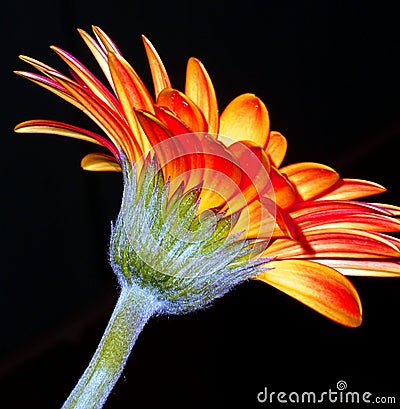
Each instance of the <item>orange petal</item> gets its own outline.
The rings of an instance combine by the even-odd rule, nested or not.
[[[277,239],[265,250],[265,256],[274,257],[278,259],[297,258],[356,258],[360,259],[383,258],[393,258],[400,257],[400,250],[397,241],[392,237],[377,233],[372,233],[359,230],[344,229],[340,230],[334,229],[322,229],[304,233],[305,240],[301,243],[286,239]]]
[[[115,146],[106,139],[99,135],[90,131],[73,126],[68,124],[55,121],[45,120],[29,120],[31,121],[26,121],[19,124],[14,128],[15,132],[20,133],[38,133],[58,135],[86,141],[106,147],[116,158],[119,157],[119,153]]]
[[[362,213],[356,213],[352,210],[335,210],[304,215],[304,216],[295,218],[296,224],[304,231],[308,231],[319,228],[330,229],[355,229],[379,232],[400,232],[400,221],[389,216],[374,214],[366,212]]]
[[[83,84],[88,88],[98,97],[102,100],[114,110],[119,110],[119,103],[106,87],[102,83],[82,64],[74,57],[65,51],[57,47],[52,46],[51,49],[56,52],[58,56],[62,58],[64,62],[66,62],[73,72],[73,73],[77,75]]]
[[[269,135],[270,124],[268,111],[264,103],[257,97],[253,94],[248,93],[239,96],[229,103],[222,113],[220,119],[220,126],[219,133],[229,139],[236,141],[243,141],[248,140],[263,148],[267,146]]]
[[[151,153],[156,155],[160,166],[163,170],[164,177],[165,181],[169,178],[174,179],[178,176],[186,171],[189,165],[187,163],[187,158],[181,155],[182,148],[180,147],[178,139],[171,139],[171,141],[163,144],[163,142],[168,141],[173,136],[169,129],[158,119],[153,115],[147,112],[140,111],[136,111],[137,118],[147,137],[150,143],[153,148]],[[160,149],[161,145],[163,148]]]
[[[340,177],[336,171],[329,167],[318,163],[303,162],[286,166],[280,169],[280,172],[286,175],[290,181],[295,187],[302,200],[309,200],[321,194],[334,185],[338,181]]]
[[[121,54],[118,49],[116,45],[104,31],[97,26],[93,25],[92,29],[96,36],[99,42],[102,47],[106,52],[106,54],[109,52],[119,55]]]
[[[108,60],[107,56],[108,52],[105,48],[97,43],[95,39],[82,29],[78,29],[78,31],[96,60],[108,81],[110,85],[114,91],[114,86],[108,64]]]
[[[111,156],[99,153],[92,153],[87,155],[82,159],[81,164],[82,168],[86,170],[93,171],[109,171],[120,172],[121,170],[120,164]]]
[[[362,321],[362,309],[360,299],[356,290],[350,281],[341,274],[332,268],[309,261],[299,260],[285,260],[283,261],[272,261],[266,265],[272,269],[257,276],[256,279],[263,281],[271,285],[289,295],[330,319],[338,323],[351,327],[356,327],[360,325]]]
[[[302,239],[302,235],[300,230],[296,223],[293,219],[288,212],[278,206],[276,208],[276,224],[274,232],[272,237],[286,237],[296,241],[300,241]]]
[[[269,175],[270,167],[269,159],[261,147],[255,145],[248,141],[232,143],[228,148],[237,161],[242,171],[242,179],[239,186],[248,203],[250,203],[256,199],[261,200],[262,196],[272,187]]]
[[[145,110],[153,113],[153,101],[146,87],[138,75],[126,60],[123,57],[109,52],[108,56],[110,69],[113,77],[113,81],[116,87],[117,93],[125,111],[130,106],[130,110],[135,109]]]
[[[396,232],[400,230],[400,221],[394,218],[392,213],[387,209],[380,207],[375,204],[351,201],[340,201],[320,200],[322,201],[305,202],[299,203],[290,209],[290,214],[301,229],[308,230],[317,228],[356,229],[381,232]]]
[[[71,80],[53,74],[57,80],[81,105],[84,112],[98,124],[107,134],[113,142],[115,146],[121,146],[127,157],[132,161],[142,156],[141,149],[136,139],[132,136],[130,128],[127,125],[125,120],[121,117],[119,112],[114,111],[95,95],[83,87]]]
[[[324,264],[333,268],[345,275],[352,276],[388,277],[400,277],[400,259],[391,259],[387,260],[383,259],[375,260],[335,259],[318,259],[318,263]]]
[[[290,208],[290,213],[293,218],[300,218],[309,214],[342,211],[346,211],[356,213],[366,213],[379,214],[389,216],[394,216],[392,206],[382,205],[374,203],[370,203],[347,200],[349,201],[341,200],[317,200],[319,201],[299,202]]]
[[[80,109],[84,109],[82,105],[59,83],[52,79],[36,74],[28,72],[22,71],[14,71],[15,74],[19,75],[24,78],[29,80],[42,87],[48,90],[56,95],[60,97],[69,103]]]
[[[191,130],[176,116],[169,109],[165,107],[160,107],[155,104],[154,109],[156,117],[171,131],[173,135],[179,135],[184,134],[191,133]]]
[[[239,202],[245,205],[247,202],[245,197],[241,194],[240,187],[243,172],[237,160],[226,147],[226,146],[217,140],[213,136],[206,134],[201,141],[201,147],[204,159],[203,178],[203,189],[200,196],[200,202],[199,211],[210,208],[218,208],[223,206],[227,201],[231,212],[241,206]]]
[[[146,88],[140,78],[128,63],[121,57],[111,53],[109,55],[109,65],[116,92],[121,103],[124,115],[127,120],[133,134],[138,142],[143,153],[147,152],[152,148],[136,117],[135,110],[145,110],[150,112],[154,112],[153,107],[153,102]]]
[[[204,66],[198,59],[191,57],[188,61],[186,74],[185,93],[200,109],[208,123],[208,132],[213,133],[218,133],[219,121],[218,108],[216,96],[214,88],[210,78]]]
[[[386,190],[384,187],[376,183],[368,181],[356,179],[341,179],[320,197],[316,200],[350,200],[377,194],[385,192]]]
[[[298,199],[298,196],[293,186],[290,182],[285,175],[281,174],[279,170],[272,166],[271,165],[270,174],[270,178],[274,191],[277,205],[283,209],[286,209],[293,205]]]
[[[164,176],[171,179],[171,193],[183,182],[184,186],[184,192],[201,185],[199,212],[206,209],[223,206],[227,200],[232,200],[237,193],[242,176],[242,171],[236,159],[224,145],[208,134],[196,133],[173,135],[166,125],[155,116],[147,112],[137,111],[139,121],[153,147],[152,152],[157,156],[159,164],[163,168]]]
[[[192,188],[204,183],[204,171],[210,164],[205,165],[205,152],[202,143],[202,137],[195,134],[183,134],[174,136],[168,127],[155,116],[147,112],[137,111],[136,114],[140,123],[146,134],[153,148],[151,152],[157,157],[159,165],[162,168],[165,180],[171,178],[171,194],[183,181],[184,193]]]
[[[274,166],[278,168],[282,163],[286,153],[287,149],[287,142],[285,137],[281,133],[274,131],[270,132],[269,140],[267,146],[265,150],[271,161]]]
[[[203,114],[193,101],[180,91],[166,87],[158,96],[157,101],[157,105],[167,107],[193,132],[208,132],[208,124]]]
[[[168,88],[172,88],[171,83],[166,70],[162,61],[157,52],[149,40],[144,36],[142,38],[147,56],[152,76],[154,86],[155,96],[157,98],[159,94],[163,89]]]
[[[243,233],[240,239],[259,239],[265,241],[264,245],[267,246],[268,242],[272,235],[275,225],[275,207],[273,202],[271,206],[266,206],[257,200],[255,200],[247,206],[243,207],[235,224],[231,229],[230,234]]]

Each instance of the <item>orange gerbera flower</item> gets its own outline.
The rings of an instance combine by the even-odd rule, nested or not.
[[[34,59],[22,55],[22,59],[41,73],[16,72],[42,86],[85,112],[100,128],[106,136],[68,124],[49,120],[29,120],[16,126],[16,132],[55,134],[88,141],[106,148],[108,152],[91,153],[82,159],[82,167],[88,171],[124,171],[124,193],[121,212],[114,228],[111,243],[111,262],[124,292],[126,287],[138,285],[136,300],[148,299],[149,310],[139,312],[143,317],[137,326],[141,328],[153,312],[182,313],[204,306],[244,280],[252,278],[264,281],[285,292],[336,322],[353,327],[361,324],[361,305],[357,292],[345,275],[396,276],[400,273],[400,241],[386,233],[400,231],[400,207],[368,203],[354,200],[385,191],[383,187],[368,181],[341,178],[331,167],[316,163],[298,163],[281,167],[287,148],[286,138],[278,132],[271,131],[268,110],[258,97],[250,93],[237,96],[220,114],[214,88],[206,69],[196,57],[188,60],[184,93],[173,88],[163,63],[149,40],[143,37],[154,85],[154,98],[109,37],[98,27],[93,27],[95,39],[84,31],[79,32],[107,78],[109,87],[101,83],[86,67],[65,51],[57,47],[51,47],[70,68],[70,78]],[[91,365],[64,407],[74,407],[92,382],[95,364]],[[177,239],[170,231],[179,232]]]

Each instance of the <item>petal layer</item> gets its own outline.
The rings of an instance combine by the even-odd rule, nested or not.
[[[233,100],[223,111],[220,118],[220,128],[219,133],[226,137],[236,141],[250,141],[259,146],[265,148],[268,142],[270,125],[268,112],[266,107],[260,99],[254,95],[249,93],[241,95]]]
[[[348,279],[334,269],[314,262],[301,260],[285,260],[281,261],[273,261],[267,264],[271,269],[257,276],[256,279],[263,281],[271,285],[289,295],[325,316],[340,324],[351,327],[356,327],[360,325],[362,321],[362,309],[359,297],[354,287]]]

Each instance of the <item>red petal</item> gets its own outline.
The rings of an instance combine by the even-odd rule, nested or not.
[[[332,229],[317,230],[304,233],[305,239],[304,243],[299,243],[286,239],[278,239],[266,249],[265,255],[269,257],[276,257],[277,259],[300,258],[355,258],[362,259],[400,257],[400,251],[396,241],[392,238],[383,234],[347,229],[340,230]]]
[[[390,207],[386,209],[385,205],[381,205],[373,203],[360,202],[356,201],[332,200],[317,200],[319,201],[303,202],[299,202],[290,208],[290,214],[295,218],[304,216],[311,213],[316,213],[342,210],[347,211],[351,211],[355,213],[366,213],[379,214],[389,216],[393,215],[390,211]]]
[[[285,260],[281,261],[272,261],[266,265],[272,268],[254,278],[265,282],[273,286],[296,299],[311,308],[334,321],[349,327],[356,327],[360,325],[362,320],[362,309],[360,300],[356,290],[350,281],[336,270],[320,264],[308,261],[300,260]]]
[[[177,135],[191,133],[191,130],[177,117],[167,108],[155,105],[154,108],[156,117],[163,122],[172,133],[172,134]]]
[[[152,148],[145,134],[139,124],[134,110],[145,110],[150,112],[154,112],[153,107],[153,102],[146,88],[137,74],[122,57],[109,53],[109,64],[110,70],[117,95],[121,103],[124,115],[128,122],[130,129],[140,145],[142,152],[147,152]]]
[[[184,94],[177,90],[169,88],[165,88],[158,96],[157,101],[157,105],[167,107],[193,132],[208,132],[208,125],[204,116],[198,107]]]
[[[163,170],[165,178],[171,177],[171,194],[183,182],[185,192],[201,185],[199,212],[209,208],[219,207],[236,196],[239,189],[239,184],[242,177],[242,172],[236,160],[224,145],[209,135],[197,134],[186,134],[173,136],[167,127],[153,115],[138,110],[137,114],[141,124],[153,146],[153,151],[156,155]]]
[[[330,190],[326,192],[320,197],[316,200],[349,200],[356,199],[385,192],[386,190],[384,187],[376,183],[368,181],[355,179],[340,179],[336,184],[332,186]]]
[[[115,112],[107,105],[92,93],[74,82],[63,77],[59,77],[54,74],[60,84],[81,104],[84,109],[84,112],[90,116],[109,136],[115,146],[121,146],[124,152],[131,161],[133,161],[140,157],[142,153],[137,141],[132,135],[130,130],[121,116],[119,112]]]
[[[269,160],[262,148],[247,141],[236,142],[229,146],[228,149],[236,159],[242,171],[242,179],[239,186],[241,191],[249,203],[256,199],[261,200],[262,196],[272,187],[269,175],[270,165]]]
[[[299,218],[295,218],[297,225],[304,231],[309,231],[316,228],[341,229],[356,229],[368,231],[383,232],[400,232],[400,221],[388,216],[372,214],[370,213],[354,213],[354,211],[342,210],[333,211],[323,212],[316,214],[309,214]]]
[[[283,209],[286,209],[293,205],[298,199],[298,196],[293,186],[289,181],[286,176],[280,173],[281,172],[271,165],[270,173],[270,177],[274,192],[277,205]]]
[[[299,228],[296,223],[293,219],[288,212],[278,206],[276,208],[276,227],[273,234],[273,237],[286,237],[296,241],[300,241],[303,237]]]

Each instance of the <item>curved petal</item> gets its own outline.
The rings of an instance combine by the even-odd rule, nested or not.
[[[219,133],[228,138],[235,141],[251,141],[262,148],[266,147],[268,142],[270,126],[269,115],[265,104],[257,97],[253,94],[248,93],[239,96],[229,103],[222,113],[220,119],[220,124]]]
[[[104,74],[108,82],[114,91],[114,86],[108,64],[108,60],[107,55],[108,53],[106,49],[98,44],[94,38],[92,37],[85,31],[81,29],[77,29],[82,38],[85,42],[87,46],[92,53]]]
[[[210,78],[204,66],[198,59],[191,57],[188,61],[186,74],[185,93],[201,110],[208,123],[208,132],[213,133],[218,133],[219,124],[218,107],[215,91]]]
[[[128,62],[123,57],[110,52],[108,58],[110,69],[117,94],[125,112],[129,110],[136,109],[145,110],[153,113],[153,104],[154,104],[149,92],[138,75]]]
[[[208,132],[208,124],[203,114],[193,101],[180,91],[170,88],[166,88],[159,93],[157,100],[157,105],[167,107],[193,132]]]
[[[350,210],[337,210],[305,215],[306,216],[295,218],[296,224],[304,231],[308,231],[321,228],[328,229],[356,229],[368,231],[383,232],[400,232],[400,221],[392,217],[364,212],[366,213],[356,213]]]
[[[268,242],[272,235],[275,227],[276,219],[275,214],[276,210],[273,201],[271,204],[261,203],[257,200],[254,201],[245,207],[238,213],[238,217],[229,234],[235,234],[242,233],[239,239],[257,239],[263,241],[263,249],[267,248]]]
[[[54,80],[40,75],[28,72],[22,71],[14,71],[15,74],[19,75],[24,78],[29,80],[42,87],[46,89],[78,108],[83,110],[84,109],[82,105],[60,84]]]
[[[120,51],[116,45],[111,39],[100,27],[94,25],[93,24],[92,29],[103,50],[107,53],[109,52],[113,52],[114,54],[121,55]]]
[[[334,185],[340,178],[339,174],[330,167],[317,163],[303,162],[286,166],[280,169],[280,172],[286,175],[291,183],[293,184],[302,200],[309,200],[321,194]]]
[[[108,140],[97,134],[84,129],[80,128],[64,123],[48,120],[29,120],[31,121],[26,121],[19,124],[14,128],[15,132],[20,133],[38,133],[58,135],[86,141],[106,147],[117,158],[119,157],[119,153],[115,146],[108,141]]]
[[[322,196],[315,200],[351,200],[373,195],[385,192],[386,190],[384,187],[376,183],[364,180],[354,179],[341,179],[326,192],[324,192]]]
[[[117,161],[111,156],[99,153],[91,153],[82,158],[81,165],[83,169],[91,171],[109,171],[120,172],[121,168],[119,162]]]
[[[345,211],[356,213],[369,213],[390,216],[395,216],[394,212],[397,208],[395,207],[384,205],[379,204],[348,200],[316,200],[318,201],[303,202],[299,202],[290,208],[290,214],[295,218],[300,218],[305,217],[309,214],[315,214],[328,212]]]
[[[286,154],[287,148],[287,141],[285,137],[280,133],[275,131],[271,131],[270,134],[268,143],[265,150],[271,161],[274,166],[278,168],[281,164]]]
[[[252,202],[252,201],[257,199],[260,200],[265,193],[272,188],[271,181],[269,176],[270,166],[269,160],[263,149],[248,141],[234,142],[227,148],[237,160],[242,172],[242,179],[239,186],[240,189],[246,198],[248,204]]]
[[[345,275],[352,276],[388,277],[400,277],[400,259],[378,260],[366,260],[344,259],[337,259],[318,259],[318,263],[324,264],[333,268]]]
[[[398,243],[394,238],[377,233],[372,233],[359,230],[345,229],[340,230],[334,229],[322,229],[303,233],[305,238],[301,243],[286,239],[278,239],[273,242],[265,252],[265,256],[279,259],[298,258],[306,259],[331,258],[353,258],[358,259],[395,258],[400,257],[400,248]]]
[[[157,98],[159,94],[163,89],[168,88],[172,88],[171,83],[166,70],[163,63],[156,50],[151,43],[146,37],[142,35],[142,38],[147,56],[152,76],[154,86],[155,96]]]
[[[176,116],[168,108],[155,105],[154,109],[156,117],[175,135],[179,135],[191,133],[191,130]]]
[[[399,217],[400,215],[400,207],[398,206],[386,204],[376,203],[369,203],[369,205],[374,206],[390,215],[395,217]]]
[[[83,84],[87,87],[98,97],[102,100],[113,109],[117,110],[120,108],[118,103],[115,98],[110,92],[89,70],[74,57],[65,51],[55,46],[50,47],[58,56],[63,59],[63,60],[79,78]]]
[[[107,134],[113,142],[115,146],[121,146],[124,152],[129,159],[133,161],[142,156],[142,152],[137,140],[131,135],[131,130],[127,125],[125,120],[121,117],[120,113],[113,110],[95,95],[90,91],[71,80],[56,76],[57,80],[82,106],[82,110],[100,126]]]
[[[171,178],[171,192],[183,182],[185,192],[200,185],[202,186],[200,197],[199,212],[207,209],[221,206],[235,195],[242,176],[242,172],[236,160],[223,144],[208,135],[196,134],[184,134],[173,136],[168,128],[156,117],[149,113],[138,111],[137,116],[153,147],[153,151],[156,155],[166,178]]]
[[[303,236],[298,226],[289,213],[283,209],[278,206],[276,208],[276,224],[275,229],[273,233],[273,237],[286,237],[298,242],[302,240]]]
[[[137,118],[147,137],[152,147],[153,147],[151,153],[156,155],[160,167],[163,169],[164,179],[166,180],[169,178],[173,180],[189,168],[188,157],[182,155],[181,153],[182,149],[177,138],[170,138],[173,136],[169,129],[156,117],[150,113],[142,111],[136,111]]]
[[[271,269],[255,277],[257,279],[265,282],[289,295],[330,319],[340,324],[351,327],[356,327],[360,325],[362,321],[362,309],[360,299],[356,290],[350,281],[337,271],[329,267],[309,261],[299,260],[270,261],[268,265]]]
[[[274,191],[277,205],[283,209],[286,209],[292,206],[298,199],[298,195],[290,181],[289,181],[285,175],[281,174],[279,170],[272,166],[271,165],[270,174],[270,178]]]
[[[149,93],[140,78],[128,63],[120,56],[110,53],[109,56],[109,65],[116,92],[121,103],[124,115],[127,120],[132,133],[140,145],[141,150],[144,154],[151,149],[150,143],[139,123],[134,110],[144,110],[154,113],[153,102]]]

